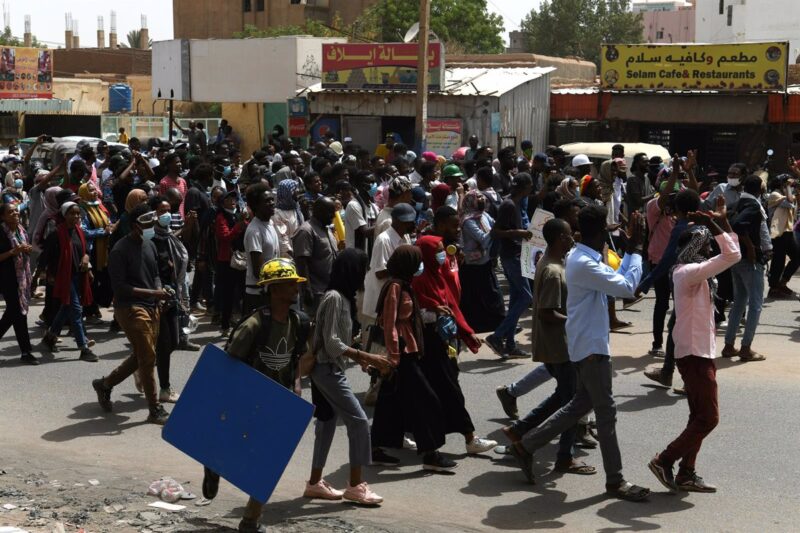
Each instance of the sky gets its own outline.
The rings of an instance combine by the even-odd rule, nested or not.
[[[117,31],[120,42],[124,42],[127,31],[140,28],[140,18],[142,14],[146,15],[150,36],[153,41],[172,39],[173,35],[171,2],[167,0],[71,0],[67,2],[63,0],[1,0],[5,8],[3,12],[10,11],[10,24],[13,34],[21,38],[24,32],[24,15],[31,15],[32,33],[49,47],[54,48],[64,45],[65,13],[71,12],[73,20],[78,21],[82,46],[96,46],[97,17],[103,15],[107,42],[110,22],[110,10],[117,12]],[[504,37],[507,43],[507,32],[519,29],[520,20],[535,6],[542,0],[487,0],[489,10],[503,16],[506,33]]]

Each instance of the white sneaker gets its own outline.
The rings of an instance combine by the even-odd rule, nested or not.
[[[407,437],[403,437],[403,449],[416,450],[417,450],[417,446],[416,442]]]
[[[176,403],[181,395],[170,388],[165,389],[161,388],[159,395],[159,401],[163,403]]]
[[[466,450],[468,454],[478,454],[486,452],[495,448],[498,444],[496,441],[479,437],[475,437],[472,441],[466,444]]]

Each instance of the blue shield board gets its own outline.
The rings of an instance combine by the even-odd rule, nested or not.
[[[203,351],[162,432],[162,439],[209,468],[258,501],[266,503],[274,490],[306,429],[313,413],[313,405],[244,363],[230,356],[218,347],[209,344]]]

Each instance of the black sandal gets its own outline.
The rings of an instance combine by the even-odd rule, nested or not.
[[[622,500],[634,502],[642,501],[648,498],[650,494],[650,489],[642,487],[627,482],[623,482],[616,487],[606,487],[606,492]]]

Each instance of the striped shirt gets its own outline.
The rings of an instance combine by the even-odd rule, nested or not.
[[[342,370],[346,370],[346,359],[343,354],[352,341],[352,322],[350,310],[350,302],[337,291],[329,290],[323,294],[316,315],[316,325],[314,333],[313,345],[318,363],[333,363]]]

